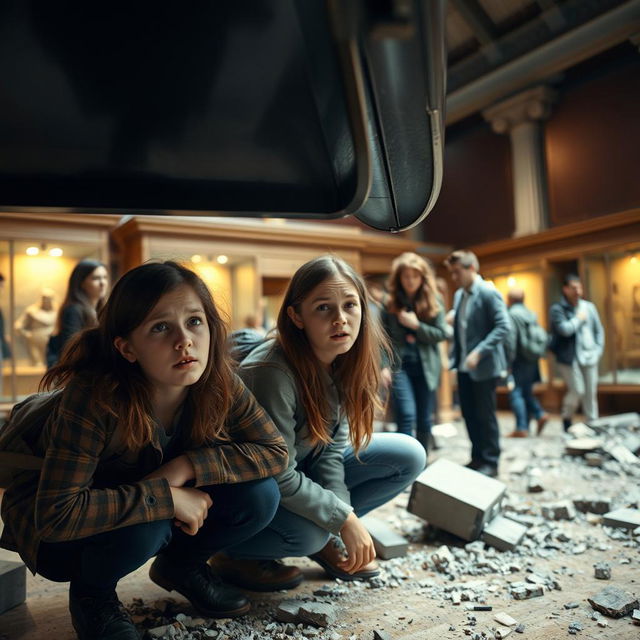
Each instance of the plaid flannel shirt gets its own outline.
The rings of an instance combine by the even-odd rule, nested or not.
[[[174,507],[168,482],[163,478],[147,479],[143,478],[163,463],[157,430],[151,443],[137,453],[124,449],[103,461],[101,454],[118,429],[127,428],[120,421],[91,406],[89,389],[79,383],[72,383],[64,390],[59,405],[31,445],[31,453],[45,458],[41,472],[25,471],[17,475],[6,491],[2,503],[3,530],[0,546],[17,551],[31,571],[36,572],[39,545],[41,541],[53,543],[81,539],[118,528],[174,517]],[[239,378],[235,377],[232,406],[226,424],[230,440],[184,451],[195,468],[195,487],[248,481],[272,476],[284,470],[288,460],[286,444],[271,420]]]

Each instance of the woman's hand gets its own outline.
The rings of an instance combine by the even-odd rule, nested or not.
[[[158,468],[146,476],[145,479],[160,478],[165,478],[171,487],[181,487],[189,481],[195,478],[195,470],[189,458],[183,454],[171,460]]]
[[[407,328],[412,330],[416,330],[420,328],[420,323],[418,318],[414,311],[407,311],[403,309],[397,313],[398,322],[403,326]]]
[[[179,528],[185,533],[189,535],[195,535],[202,526],[212,505],[211,497],[206,493],[198,489],[186,487],[172,487],[170,489],[174,505],[175,514],[174,525]]]
[[[375,549],[370,535],[355,513],[351,512],[340,531],[340,535],[347,549],[348,557],[338,563],[339,567],[346,572],[351,574],[361,570],[368,564],[376,558]]]

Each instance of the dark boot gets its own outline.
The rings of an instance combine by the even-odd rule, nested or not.
[[[299,585],[303,579],[303,575],[298,567],[287,565],[278,560],[258,559],[246,559],[232,558],[223,553],[218,553],[210,559],[209,563],[215,573],[228,582],[242,588],[254,591],[267,592],[293,588]]]
[[[202,614],[209,617],[219,618],[234,617],[246,614],[250,609],[250,604],[247,598],[235,588],[225,585],[219,577],[215,575],[207,564],[187,565],[177,562],[173,563],[165,554],[159,554],[150,567],[149,574],[152,581],[168,591],[177,591],[190,601],[193,606]]]
[[[69,608],[71,615],[72,624],[80,640],[140,640],[140,636],[133,622],[114,591],[100,597],[86,596],[76,596],[70,589],[69,596]]]
[[[572,419],[570,418],[563,418],[562,420],[564,433],[565,432],[569,431],[568,430],[572,425]]]
[[[427,453],[428,453],[432,437],[430,433],[420,432],[416,432],[416,439],[423,447]]]

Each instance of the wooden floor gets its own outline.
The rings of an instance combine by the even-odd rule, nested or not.
[[[585,599],[610,583],[640,597],[640,547],[609,539],[601,527],[588,525],[583,520],[561,525],[576,540],[588,540],[588,550],[578,555],[559,554],[547,560],[524,555],[522,559],[523,573],[508,575],[482,575],[481,579],[497,585],[488,603],[494,606],[493,612],[474,612],[479,624],[472,630],[480,632],[495,626],[493,615],[498,611],[504,611],[526,626],[524,635],[514,633],[509,637],[527,640],[545,640],[568,637],[568,625],[575,620],[585,628],[576,636],[582,640],[639,640],[640,628],[631,624],[629,617],[619,620],[607,619],[608,626],[602,629],[590,618],[592,611]],[[426,570],[418,562],[404,569],[406,578],[399,587],[374,590],[363,587],[338,603],[342,613],[337,630],[345,640],[354,635],[359,640],[371,640],[373,629],[385,629],[394,640],[458,640],[466,638],[467,611],[440,597],[433,597],[417,583],[424,581],[443,586],[452,585],[442,575]],[[67,585],[53,583],[28,574],[28,602],[0,615],[0,640],[75,640],[67,609]],[[557,418],[546,427],[544,439],[503,439],[503,460],[500,479],[508,485],[510,498],[539,502],[558,498],[564,494],[609,496],[613,486],[592,484],[587,468],[569,479],[564,473],[561,458],[557,456],[550,467],[544,469],[547,481],[555,485],[543,494],[522,494],[524,479],[511,476],[506,472],[509,458],[525,450],[533,456],[543,455],[545,448],[556,451],[563,447]],[[522,601],[511,600],[504,587],[507,581],[524,579],[527,564],[557,572],[563,590],[546,592],[543,597]],[[149,604],[172,596],[187,615],[192,613],[189,603],[175,593],[169,594],[149,581],[146,566],[119,582],[119,594],[124,604],[131,604],[134,598],[142,598]],[[256,595],[251,615],[257,623],[265,618],[265,603],[309,594],[328,581],[319,567],[307,559],[298,561],[308,579],[297,589],[285,594]],[[434,457],[443,456],[458,462],[466,461],[469,446],[463,428],[458,427],[459,436],[447,440]],[[405,514],[406,494],[379,510],[375,515],[396,521]],[[612,581],[606,582],[594,579],[592,564],[607,560],[612,566]],[[411,545],[412,551],[432,553],[441,543]],[[513,426],[508,413],[501,417],[502,432],[510,431]],[[480,579],[473,576],[462,576],[456,585]],[[579,609],[566,610],[563,605],[572,601],[579,603]],[[0,559],[11,559],[15,555],[0,550]],[[624,483],[624,479],[612,478],[612,482]],[[637,491],[637,487],[629,485],[629,491]]]

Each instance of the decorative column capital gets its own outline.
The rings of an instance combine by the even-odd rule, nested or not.
[[[520,93],[490,107],[482,112],[484,119],[491,124],[492,130],[496,133],[501,134],[508,133],[516,126],[524,123],[544,120],[550,115],[552,103],[556,100],[557,93],[547,86],[539,86]]]

